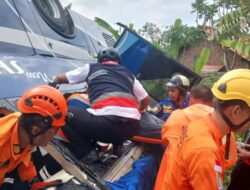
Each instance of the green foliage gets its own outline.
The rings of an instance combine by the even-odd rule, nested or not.
[[[135,30],[134,25],[133,23],[129,23],[128,28],[132,30]]]
[[[194,71],[199,74],[201,74],[202,69],[207,62],[211,52],[212,51],[208,48],[203,48],[201,51],[200,55],[196,58],[195,57],[194,67]]]
[[[153,45],[161,50],[166,53],[168,57],[175,59],[179,56],[181,48],[186,47],[193,45],[197,43],[205,38],[205,34],[199,28],[191,27],[182,24],[182,22],[180,19],[176,19],[175,23],[172,26],[164,28],[162,32],[155,24],[147,22],[142,28],[138,30],[138,33],[150,41]],[[159,99],[165,98],[167,94],[165,84],[167,80],[154,80],[145,82],[145,87],[148,92]]]
[[[217,81],[219,77],[218,77],[217,73],[211,73],[207,76],[202,78],[202,81],[200,83],[205,85],[211,88],[216,81]]]
[[[211,41],[213,39],[217,39],[217,40],[230,38],[232,36],[238,36],[244,33],[244,31],[241,31],[240,22],[241,24],[242,19],[242,15],[243,17],[241,10],[235,10],[225,15],[218,20],[216,27],[216,29],[210,37]]]
[[[230,184],[231,177],[232,169],[227,169],[229,170],[226,170],[224,175],[223,186],[226,187]]]
[[[205,39],[205,36],[203,32],[198,28],[193,27],[189,27],[185,25],[183,25],[181,20],[177,19],[174,24],[175,25],[170,26],[168,30],[163,31],[162,36],[163,43],[162,44],[163,47],[168,56],[173,58],[175,59],[179,56],[181,48],[191,46],[199,42],[200,41]]]
[[[161,44],[161,38],[162,33],[160,29],[156,26],[156,24],[151,23],[147,22],[142,28],[138,30],[138,34],[140,34],[141,35],[154,44],[159,44],[157,45]]]
[[[250,21],[250,0],[214,0],[213,3],[209,4],[204,0],[197,0],[192,4],[193,10],[197,15],[197,25],[199,20],[203,21],[201,26],[208,35],[208,39],[216,41],[224,47],[228,47],[224,49],[224,63],[229,70],[234,68],[235,64],[235,58],[231,59],[228,59],[228,48],[233,51],[237,54],[249,60],[249,47],[250,43],[245,43],[247,42],[242,39],[249,38],[249,33],[250,29],[249,25]],[[209,27],[210,31],[205,30]]]
[[[113,34],[116,39],[120,38],[119,37],[119,35],[118,30],[116,30],[110,25],[105,21],[103,19],[96,17],[94,18],[96,19],[94,19],[97,24],[109,31]]]
[[[158,80],[152,80],[144,81],[143,87],[144,86],[147,92],[149,92],[150,95],[155,98],[159,100],[161,100],[167,97],[168,93],[167,95],[167,90],[165,84],[166,84],[166,80],[162,79]]]
[[[245,17],[249,17],[250,15],[250,1],[248,0],[240,0],[239,3],[240,3],[240,7],[242,11],[242,13]]]
[[[216,4],[209,4],[204,0],[196,0],[195,3],[192,3],[192,7],[193,9],[191,13],[192,13],[196,12],[197,16],[197,17],[196,21],[199,26],[198,20],[199,22],[199,19],[203,21],[202,22],[201,25],[203,26],[212,25],[214,20],[213,21],[214,16],[217,12],[218,10]]]
[[[247,34],[249,30],[249,25],[247,25],[247,23],[250,19],[250,1],[248,0],[239,0],[237,3],[233,1],[236,4],[233,4],[233,9],[232,9],[228,12],[220,17],[216,24],[216,29],[213,36],[213,39],[217,39],[221,40],[231,38],[240,38],[243,36],[247,35]],[[229,7],[229,4],[226,5]]]
[[[221,43],[222,45],[230,48],[234,51],[241,55],[243,57],[249,60],[250,60],[250,45],[249,43],[245,43],[235,40],[222,40]]]
[[[203,48],[201,51],[200,55],[195,59],[194,66],[194,71],[199,74],[201,73],[202,69],[207,62],[209,58],[211,51],[209,48]]]
[[[147,22],[142,28],[138,30],[138,33],[147,39],[151,42],[158,48],[165,52],[168,56],[175,59],[179,56],[180,50],[183,47],[185,47],[193,45],[202,40],[205,39],[205,34],[199,28],[193,27],[189,27],[185,25],[183,25],[181,20],[177,18],[173,26],[167,27],[162,31],[158,28],[155,24]]]

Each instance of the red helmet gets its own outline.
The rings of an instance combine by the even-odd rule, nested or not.
[[[21,113],[32,114],[36,113],[42,115],[42,116],[51,118],[51,125],[54,127],[60,127],[65,125],[65,121],[67,113],[67,106],[66,101],[64,97],[61,93],[61,92],[54,88],[49,86],[44,85],[40,85],[27,90],[19,100],[18,103],[18,109]]]

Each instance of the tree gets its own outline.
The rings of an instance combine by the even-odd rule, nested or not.
[[[200,41],[205,39],[206,36],[204,35],[203,31],[198,28],[194,27],[188,27],[187,25],[183,25],[181,20],[177,19],[174,24],[175,25],[170,26],[167,30],[163,31],[163,42],[162,44],[163,48],[167,54],[169,56],[175,59],[179,56],[180,56],[180,51],[182,48],[182,55],[185,54],[185,51],[187,47],[192,46]]]
[[[238,54],[245,58],[245,59],[250,60],[250,51],[249,53],[250,45],[249,27],[250,19],[250,0],[214,0],[215,3],[209,4],[204,0],[197,0],[192,4],[193,10],[192,12],[196,12],[197,18],[197,25],[201,26],[206,33],[208,40],[212,40],[216,42],[221,45],[224,50],[224,64],[227,69],[230,70],[234,68],[236,55]],[[228,60],[228,51],[230,50],[234,52],[234,56],[232,60]],[[206,30],[208,26],[212,30]],[[199,25],[199,20],[201,21],[202,25]]]
[[[156,24],[148,22],[146,22],[146,23],[142,28],[137,31],[138,33],[139,34],[148,40],[156,47],[160,49],[162,49],[162,43],[165,43],[162,40],[162,33],[161,29],[159,29],[156,25]]]
[[[207,4],[205,0],[196,0],[195,3],[192,3],[193,11],[190,13],[196,12],[196,20],[197,26],[212,26],[214,22],[213,18],[217,11],[217,8],[215,4],[210,4],[212,5]],[[202,23],[199,23],[199,20],[202,20]]]
[[[163,29],[163,31],[156,26],[155,24],[151,23],[146,23],[142,28],[138,30],[138,33],[143,36],[151,42],[156,47],[165,52],[168,57],[175,59],[181,55],[184,55],[186,48],[195,44],[200,41],[205,39],[206,36],[202,30],[198,28],[194,27],[190,27],[183,25],[181,19],[176,19],[175,23],[172,25]],[[146,89],[154,96],[160,99],[164,98],[167,94],[166,93],[166,86],[165,88],[166,79],[162,80],[146,81]],[[205,59],[201,59],[196,63],[198,64]]]
[[[119,36],[119,31],[114,29],[112,26],[102,19],[97,17],[95,17],[94,20],[97,24],[104,28],[113,34],[116,39],[118,39],[120,35]]]

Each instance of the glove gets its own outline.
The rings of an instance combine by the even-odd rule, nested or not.
[[[50,187],[53,187],[58,186],[63,184],[62,180],[58,179],[57,180],[46,182],[36,182],[31,184],[31,190],[44,190]]]

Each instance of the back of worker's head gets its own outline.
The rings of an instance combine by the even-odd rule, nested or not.
[[[248,69],[238,69],[227,72],[226,74],[225,74],[213,85],[212,90],[213,94],[216,98],[217,99],[215,104],[216,108],[221,114],[224,119],[231,128],[236,131],[242,127],[250,121],[250,90],[249,86],[250,82],[250,70]],[[240,117],[244,114],[249,117],[247,118],[241,123],[237,125],[232,124],[229,120],[235,119],[233,117],[229,119],[225,117],[224,110],[231,106],[233,106],[242,110],[237,110],[242,113],[237,115]],[[234,114],[238,114],[236,109]]]
[[[176,74],[172,76],[169,82],[166,83],[166,86],[169,88],[178,88],[180,90],[180,94],[181,96],[185,96],[187,91],[189,90],[190,84],[189,79],[185,76],[180,74]]]
[[[118,63],[119,65],[121,61],[120,56],[118,51],[114,48],[108,47],[110,48],[107,48],[103,49],[98,52],[98,56],[97,58],[99,63],[102,63],[106,61],[113,61]]]
[[[190,90],[190,105],[196,104],[199,103],[204,104],[210,106],[214,105],[213,104],[213,96],[212,92],[210,88],[204,85],[195,85],[197,86],[193,86]]]
[[[28,133],[30,137],[31,141],[32,141],[34,137],[38,136],[46,132],[49,128],[57,129],[65,125],[65,123],[67,112],[67,106],[66,101],[63,95],[56,89],[52,87],[44,85],[40,85],[27,90],[19,100],[18,103],[18,110],[22,113],[21,120],[21,125]],[[35,126],[39,128],[39,132],[34,135],[31,130]]]

